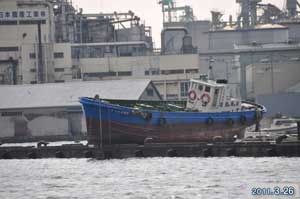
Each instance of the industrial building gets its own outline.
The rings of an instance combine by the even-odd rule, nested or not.
[[[34,1],[26,0],[0,0],[0,84],[24,84],[57,83],[79,81],[114,80],[125,79],[151,79],[165,100],[183,100],[187,97],[188,80],[192,78],[198,78],[200,74],[207,73],[209,68],[213,68],[216,79],[228,79],[230,83],[240,88],[243,99],[254,100],[261,95],[283,91],[300,81],[299,61],[300,55],[300,26],[299,3],[295,0],[287,0],[283,9],[271,4],[265,4],[260,0],[237,0],[240,10],[236,20],[231,15],[227,21],[220,12],[212,12],[212,20],[197,20],[193,9],[187,5],[177,5],[175,0],[160,0],[159,5],[162,9],[162,20],[164,27],[161,33],[161,49],[154,48],[151,29],[137,16],[131,11],[120,13],[116,12],[108,13],[86,13],[81,9],[76,9],[72,2],[67,0],[38,0]]]
[[[135,100],[161,100],[160,95],[151,80],[116,80],[114,81],[104,81],[76,82],[56,84],[52,83],[48,84],[8,86],[0,86],[0,91],[1,95],[0,102],[0,138],[12,138],[10,137],[20,138],[25,140],[31,138],[39,137],[46,140],[48,136],[69,137],[81,136],[86,134],[86,130],[85,119],[79,101],[79,97],[93,97],[97,94],[102,98],[110,99]]]
[[[278,92],[274,94],[268,94],[260,95],[257,99],[258,103],[264,104],[268,109],[267,116],[269,117],[273,117],[278,114],[279,114],[292,117],[299,118],[300,109],[299,105],[300,97],[300,85],[299,83],[295,85],[284,91]]]

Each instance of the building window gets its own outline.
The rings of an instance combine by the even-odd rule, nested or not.
[[[46,20],[40,20],[42,21],[38,20],[27,20],[25,21],[23,20],[19,22],[21,25],[29,25],[38,24],[40,21],[41,24],[45,24],[46,22]]]
[[[17,21],[0,21],[0,25],[17,25]]]
[[[10,52],[17,51],[20,49],[17,47],[0,47],[0,52]]]
[[[84,72],[83,77],[92,78],[97,78],[110,77],[115,76],[118,74],[115,72],[101,72],[97,73],[85,73]]]
[[[159,75],[160,73],[160,71],[158,70],[153,70],[152,73],[152,75]]]
[[[0,18],[3,19],[4,17],[4,13],[2,12],[0,12]]]
[[[54,58],[57,58],[55,59],[60,58],[64,58],[64,53],[62,52],[55,52],[54,54]]]
[[[42,16],[40,17],[45,17],[46,15],[45,11],[41,11],[40,15]]]
[[[188,94],[190,83],[191,82],[181,82],[180,85],[181,96],[184,97],[186,97]]]
[[[149,76],[150,75],[149,71],[145,71],[145,76]]]
[[[55,80],[55,83],[64,83],[66,81],[64,80]]]
[[[151,88],[149,88],[145,91],[147,92],[147,96],[154,96],[154,90]]]
[[[19,17],[22,18],[26,17],[25,16],[25,12],[24,11],[20,11],[19,13]]]
[[[66,70],[63,68],[55,68],[54,71],[57,72],[64,72]]]
[[[183,74],[184,72],[184,70],[182,69],[178,69],[180,70],[163,70],[162,69],[161,74],[166,75],[179,74]]]
[[[13,18],[17,18],[18,16],[18,12],[14,11],[13,13],[12,11],[12,16]]]
[[[76,66],[73,66],[72,69],[72,79],[81,79],[81,69],[80,68],[76,68]]]
[[[21,116],[24,114],[21,112],[2,112],[1,115],[3,117],[8,117],[17,116]]]
[[[31,13],[32,15],[31,11],[28,11],[26,12],[27,16],[25,17],[30,18],[32,17]]]
[[[30,53],[29,56],[30,59],[36,59],[36,54],[34,53]]]
[[[34,11],[34,17],[39,17],[39,12],[38,11]]]
[[[132,76],[132,72],[130,71],[121,71],[123,72],[118,72],[118,76]]]
[[[29,72],[36,72],[36,69],[34,68],[29,70],[31,71]]]
[[[186,73],[190,74],[188,73],[194,74],[195,73],[199,73],[199,70],[197,69],[186,69]]]
[[[6,18],[10,18],[10,12],[6,12],[5,15]]]

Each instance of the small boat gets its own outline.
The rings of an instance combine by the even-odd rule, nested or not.
[[[275,118],[273,119],[271,125],[270,123],[270,127],[267,127],[259,129],[259,131],[253,131],[250,127],[248,131],[247,129],[244,137],[249,139],[252,138],[265,138],[269,140],[274,140],[279,137],[285,135],[289,135],[289,137],[292,137],[297,134],[298,127],[297,122],[299,122],[300,121],[296,119],[283,116],[279,116],[281,117]]]
[[[296,133],[297,131],[297,120],[292,118],[283,117],[281,118],[277,118],[273,119],[273,121],[269,128],[262,128],[261,130],[262,132],[266,132],[272,134],[280,135],[281,134]]]
[[[88,141],[90,145],[109,144],[142,144],[146,142],[198,142],[225,141],[232,141],[238,138],[243,138],[246,127],[258,123],[266,112],[266,108],[264,106],[248,102],[244,102],[240,99],[234,96],[230,85],[225,81],[217,81],[209,80],[207,76],[203,76],[198,80],[190,80],[190,84],[187,101],[183,102],[151,101],[137,101],[115,100],[81,97],[80,102],[83,106],[86,119],[88,135]]]

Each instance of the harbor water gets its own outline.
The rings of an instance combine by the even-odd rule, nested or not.
[[[147,158],[143,159],[131,158],[133,159],[113,160],[107,160],[103,161],[82,159],[51,159],[29,160],[0,160],[0,198],[3,199],[36,199],[97,199],[118,199],[123,198],[134,199],[138,198],[143,199],[153,198],[162,199],[185,198],[183,199],[194,198],[200,199],[213,198],[245,198],[250,195],[248,188],[257,184],[295,184],[300,186],[300,158]]]

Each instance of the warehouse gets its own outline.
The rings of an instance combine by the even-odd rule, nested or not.
[[[80,97],[93,97],[98,94],[100,98],[109,99],[138,100],[160,100],[161,98],[156,88],[150,80],[115,80],[111,81],[83,82],[76,82],[61,84],[48,84],[30,85],[8,86],[0,86],[0,138],[7,138],[16,137],[21,139],[34,138],[38,137],[47,139],[49,137],[74,137],[84,135],[86,132],[85,120],[84,120],[80,103],[78,102]]]

